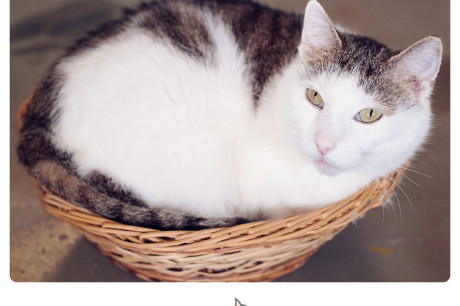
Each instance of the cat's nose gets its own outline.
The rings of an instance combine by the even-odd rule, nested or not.
[[[319,133],[318,133],[315,138],[315,145],[319,153],[323,156],[325,155],[336,147],[336,142],[331,138],[326,136]]]

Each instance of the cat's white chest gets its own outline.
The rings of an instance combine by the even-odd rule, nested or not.
[[[241,201],[249,213],[261,213],[266,218],[277,218],[286,217],[296,213],[310,211],[338,201],[356,191],[367,182],[369,178],[350,173],[334,176],[323,175],[308,157],[276,142],[264,142],[254,146],[250,149],[251,153],[245,155],[247,159],[242,165],[239,180],[242,197]]]

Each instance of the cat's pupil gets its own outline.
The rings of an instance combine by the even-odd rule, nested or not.
[[[316,91],[314,94],[314,98],[316,99],[318,94]]]
[[[371,109],[369,115],[369,117],[372,117],[373,113],[373,109]]]

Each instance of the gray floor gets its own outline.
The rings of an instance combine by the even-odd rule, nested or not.
[[[411,168],[430,177],[410,171],[394,196],[391,205],[371,211],[366,216],[350,226],[321,249],[303,266],[293,273],[281,277],[278,281],[447,281],[450,276],[450,154],[450,106],[449,1],[430,0],[390,1],[348,0],[344,1],[322,0],[321,2],[333,20],[350,29],[375,38],[391,47],[401,49],[428,35],[436,35],[442,37],[445,49],[444,60],[436,86],[433,102],[435,117],[433,134],[425,148]],[[135,277],[119,269],[105,257],[72,226],[47,214],[40,205],[38,197],[24,168],[18,164],[15,152],[17,141],[17,109],[54,59],[75,39],[102,22],[119,16],[122,4],[133,8],[139,1],[39,0],[13,0],[11,4],[11,123],[10,130],[11,143],[10,276],[12,280],[20,282],[57,281],[141,281]],[[300,12],[304,9],[305,0],[266,0],[260,1],[285,10]]]

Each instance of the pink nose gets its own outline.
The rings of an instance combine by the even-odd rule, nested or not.
[[[332,139],[318,135],[315,138],[315,145],[319,153],[323,156],[325,155],[336,147],[336,143]]]

